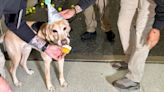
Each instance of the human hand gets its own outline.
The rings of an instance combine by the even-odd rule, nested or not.
[[[68,9],[64,10],[60,12],[59,11],[60,15],[61,15],[66,19],[70,19],[71,18],[76,14],[76,10],[74,9]]]
[[[45,51],[45,53],[51,57],[52,58],[56,60],[60,60],[63,56],[63,54],[61,48],[55,45],[48,45]]]
[[[148,35],[147,39],[147,43],[151,50],[156,44],[157,44],[160,38],[160,31],[157,29],[153,29],[155,28],[151,29],[151,30]]]
[[[12,92],[12,91],[6,80],[2,77],[0,77],[0,92]]]

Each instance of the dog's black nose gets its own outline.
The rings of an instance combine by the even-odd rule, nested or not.
[[[67,39],[63,39],[62,41],[61,39],[61,44],[63,45],[67,45],[68,43],[67,44]]]

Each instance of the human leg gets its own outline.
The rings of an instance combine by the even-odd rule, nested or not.
[[[149,17],[152,21],[152,15],[150,14],[153,14],[154,7],[150,7],[154,5],[154,2],[150,2],[149,0],[140,0],[139,2],[138,15],[136,25],[136,44],[135,48],[132,53],[129,60],[128,67],[129,71],[126,76],[125,78],[121,79],[118,80],[113,83],[114,85],[114,86],[125,89],[138,88],[139,88],[139,86],[143,76],[145,63],[149,53],[149,48],[146,44],[145,40],[147,36],[147,34],[151,27],[152,23],[153,22],[148,22]],[[125,81],[126,78],[126,83]]]
[[[109,13],[108,10],[108,6],[107,8],[108,2],[108,0],[97,0],[96,3],[99,9],[100,17],[101,28],[103,32],[105,32],[107,39],[109,42],[113,42],[115,37],[115,35],[113,31],[111,30],[111,26],[108,14]]]
[[[131,47],[130,40],[130,36],[131,32],[130,30],[132,21],[135,13],[138,6],[138,0],[129,0],[131,1],[127,0],[121,0],[121,5],[120,3],[121,7],[120,12],[119,11],[118,23],[117,23],[120,36],[120,39],[122,44],[123,50],[125,54],[125,55],[129,55],[131,53],[131,49],[133,49],[129,47]]]
[[[140,82],[142,79],[142,75],[143,77],[145,63],[148,56],[150,50],[146,43],[146,39],[149,31],[150,30],[153,23],[153,21],[152,20],[155,13],[154,14],[155,4],[153,1],[147,0],[140,0],[138,12],[138,17],[136,23],[136,45],[135,50],[131,56],[131,57],[129,61],[129,71],[130,71],[127,75],[126,77],[129,79],[130,79],[136,82]]]
[[[118,24],[117,24],[118,26],[120,37],[124,53],[127,58],[127,60],[124,61],[126,62],[120,62],[112,64],[113,67],[119,70],[122,69],[120,70],[125,69],[129,68],[128,67],[127,62],[128,64],[128,58],[129,58],[133,47],[132,45],[134,44],[130,44],[131,40],[130,39],[131,32],[130,30],[132,21],[135,13],[138,6],[138,0],[130,0],[132,1],[126,0],[121,0],[121,4],[120,2],[121,8],[119,14],[118,20]],[[132,40],[134,40],[133,38]]]
[[[85,19],[85,20],[87,31],[88,32],[86,32],[81,35],[81,39],[84,40],[88,40],[96,37],[96,31],[95,30],[97,26],[97,22],[95,16],[94,8],[93,5],[89,7],[84,11]]]

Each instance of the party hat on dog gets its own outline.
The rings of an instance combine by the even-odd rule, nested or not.
[[[48,23],[50,24],[56,21],[60,21],[60,20],[64,19],[58,12],[51,4],[51,0],[45,0],[45,4],[47,5],[48,9]]]

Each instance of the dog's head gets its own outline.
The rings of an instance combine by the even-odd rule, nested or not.
[[[69,24],[68,21],[63,19],[64,20],[57,21],[53,23],[44,25],[43,27],[44,27],[42,31],[44,35],[46,40],[51,43],[54,44],[56,44],[60,46],[67,45],[69,45],[70,41],[69,37],[69,33],[71,29]]]

